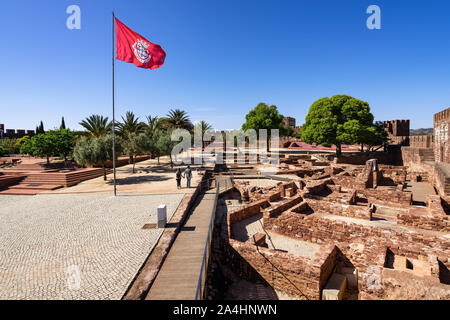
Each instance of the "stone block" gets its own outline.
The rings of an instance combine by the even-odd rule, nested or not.
[[[342,300],[344,294],[347,286],[347,280],[346,276],[337,273],[333,273],[322,292],[322,300]]]

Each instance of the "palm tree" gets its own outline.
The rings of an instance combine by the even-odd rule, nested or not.
[[[145,127],[145,123],[139,121],[139,117],[136,117],[134,113],[130,111],[127,111],[125,117],[122,116],[122,122],[117,124],[118,129],[120,134],[124,139],[128,140],[127,143],[130,144],[132,143],[131,135],[135,136],[140,133],[144,132]],[[129,163],[134,164],[134,153],[129,152]],[[133,174],[134,172],[134,166],[133,167]],[[132,150],[129,147],[128,150]]]
[[[205,134],[207,131],[212,129],[212,126],[208,123],[207,122],[202,120],[203,121],[198,122],[195,126],[197,129],[201,130],[202,144],[202,149],[204,149],[205,148],[204,141],[203,139]]]
[[[145,130],[150,137],[152,137],[153,133],[158,129],[160,128],[162,123],[161,118],[158,118],[158,116],[153,117],[149,115],[149,116],[145,117],[147,118],[147,122],[145,125]]]
[[[167,117],[165,120],[169,127],[175,129],[179,128],[180,129],[185,129],[190,130],[194,127],[193,126],[186,112],[182,110],[178,109],[173,110],[172,108],[167,115]]]
[[[138,134],[144,131],[145,125],[145,124],[139,121],[139,117],[136,117],[134,113],[130,111],[127,111],[125,117],[122,116],[122,123],[118,123],[117,126],[121,135],[125,138],[126,138],[132,133]]]
[[[112,126],[112,122],[108,122],[108,117],[104,117],[100,115],[92,115],[87,118],[79,123],[79,124],[85,128],[90,136],[98,138],[107,134],[111,131]]]

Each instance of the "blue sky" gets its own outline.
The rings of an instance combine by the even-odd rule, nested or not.
[[[164,116],[171,107],[185,109],[193,121],[206,120],[217,129],[239,128],[245,120],[245,114],[260,102],[276,105],[282,114],[294,116],[301,125],[311,104],[317,99],[336,94],[348,94],[369,102],[376,120],[411,119],[411,128],[432,127],[432,114],[450,106],[450,1],[382,1],[348,0],[344,1],[264,0],[204,0],[127,1],[77,0],[8,1],[0,0],[0,33],[2,43],[0,53],[0,122],[11,128],[34,129],[41,119],[47,129],[59,126],[62,115],[70,128],[80,128],[77,122],[93,113],[111,116],[111,10],[125,24],[151,41],[161,45],[168,54],[164,66],[156,70],[145,70],[120,61],[116,61],[116,112],[119,116],[132,109],[138,116],[153,115]],[[71,3],[81,7],[81,30],[67,30],[66,25],[66,9]],[[369,30],[366,26],[366,9],[371,3],[381,7],[381,30]]]

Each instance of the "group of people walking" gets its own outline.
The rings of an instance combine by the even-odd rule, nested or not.
[[[186,168],[182,174],[182,172],[180,168],[177,168],[176,174],[177,188],[180,189],[181,187],[181,180],[182,178],[186,178],[187,182],[187,188],[190,188],[191,179],[192,175],[192,171],[189,165]]]

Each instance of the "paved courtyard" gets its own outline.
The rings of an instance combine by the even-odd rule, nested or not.
[[[159,165],[157,159],[149,159],[135,164],[135,173],[132,172],[132,165],[127,165],[117,168],[117,190],[118,194],[142,194],[193,193],[202,176],[197,171],[198,165],[191,165],[193,171],[191,183],[191,188],[186,188],[186,179],[182,179],[182,188],[178,189],[176,184],[175,173],[177,166],[171,167],[169,157],[161,157]],[[113,192],[113,173],[107,175],[107,181],[104,181],[103,177],[104,176],[84,181],[74,186],[45,192],[50,194],[97,193],[109,193]],[[178,167],[184,172],[186,165],[183,165]]]
[[[169,220],[181,201],[183,194],[123,195],[116,197],[106,194],[66,194],[62,195],[12,196],[0,195],[0,299],[120,299],[123,295],[153,247],[162,233],[162,229],[142,229],[143,224],[156,223],[156,207],[162,203],[167,205]]]

